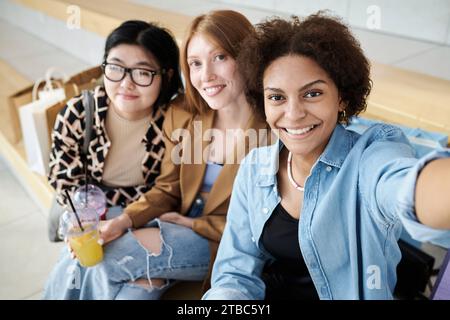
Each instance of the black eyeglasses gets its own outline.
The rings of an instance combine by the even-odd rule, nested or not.
[[[123,80],[128,72],[131,79],[136,85],[146,87],[151,85],[153,81],[155,75],[164,74],[165,70],[163,69],[159,71],[152,70],[141,68],[127,68],[117,64],[110,63],[104,62],[102,65],[103,72],[106,78],[111,81],[115,82],[119,82]]]

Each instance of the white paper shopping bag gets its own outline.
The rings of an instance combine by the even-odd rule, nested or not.
[[[48,167],[50,148],[48,137],[48,129],[46,113],[47,108],[65,99],[64,88],[52,88],[50,73],[47,73],[46,80],[46,85],[43,91],[37,93],[37,89],[42,80],[37,81],[33,90],[33,102],[27,104],[19,108],[19,116],[22,130],[23,142],[25,147],[27,162],[32,171],[45,176],[48,172]]]
[[[45,114],[46,107],[55,104],[60,100],[56,97],[48,97],[50,98],[37,100],[33,102],[23,106],[19,110],[19,115],[21,124],[23,140],[27,158],[27,163],[32,170],[40,174],[45,175],[47,172],[49,153],[48,133],[47,122]]]

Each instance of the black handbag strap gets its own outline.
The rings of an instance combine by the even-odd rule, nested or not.
[[[95,103],[93,94],[91,91],[87,90],[83,90],[82,93],[82,97],[83,105],[85,109],[85,131],[84,142],[82,150],[82,153],[87,157],[88,152],[89,144],[91,140],[93,124],[94,114],[94,103]]]

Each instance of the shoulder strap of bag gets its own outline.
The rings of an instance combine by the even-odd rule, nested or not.
[[[83,90],[82,93],[82,97],[83,105],[85,108],[85,133],[84,142],[82,150],[83,154],[86,155],[88,154],[88,150],[89,144],[91,140],[94,114],[94,97],[92,92],[88,90]]]

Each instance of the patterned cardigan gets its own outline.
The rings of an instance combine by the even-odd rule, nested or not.
[[[85,112],[81,95],[71,99],[57,116],[52,136],[52,148],[50,156],[48,181],[56,191],[57,201],[64,206],[67,200],[64,192],[66,188],[72,196],[77,187],[84,184],[84,164],[80,154],[84,143],[85,125]],[[109,188],[105,191],[107,200],[109,206],[119,205],[123,207],[136,200],[143,194],[149,190],[154,183],[155,178],[159,175],[161,163],[165,149],[162,133],[162,126],[165,114],[165,106],[154,109],[149,127],[141,142],[145,145],[146,151],[141,166],[145,184],[143,185],[115,188]],[[94,89],[94,95],[95,103],[93,125],[87,156],[87,171],[91,181],[98,185],[102,185],[102,176],[106,157],[111,144],[106,131],[105,121],[110,101],[103,87],[99,86]]]

